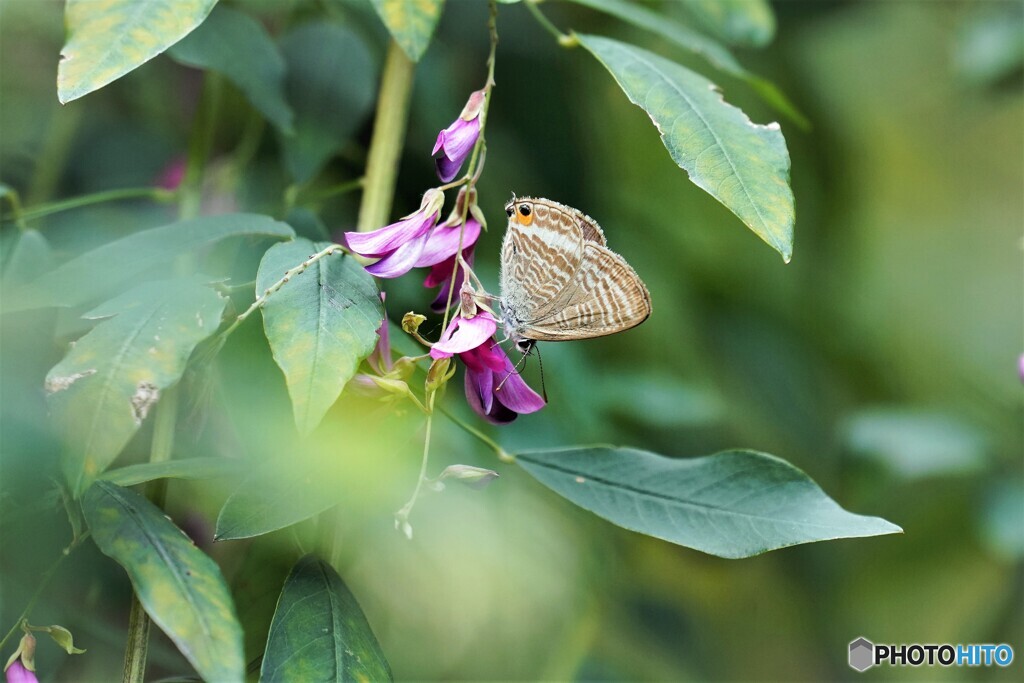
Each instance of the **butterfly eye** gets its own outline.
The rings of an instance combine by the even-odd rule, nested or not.
[[[508,217],[512,216],[514,212],[514,210],[511,206],[507,206],[509,207],[506,207],[506,213]]]

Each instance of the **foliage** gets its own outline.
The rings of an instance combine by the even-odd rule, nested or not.
[[[845,675],[845,644],[860,633],[894,642],[1016,642],[1021,564],[1019,386],[1009,369],[1018,321],[995,313],[1020,265],[1005,255],[1023,216],[1006,198],[1021,187],[1019,7],[956,10],[902,4],[815,8],[763,1],[651,3],[620,0],[446,2],[442,0],[151,2],[69,0],[64,7],[21,2],[5,10],[0,49],[61,58],[56,77],[30,59],[0,73],[0,316],[3,458],[0,462],[4,651],[31,663],[34,631],[52,636],[34,656],[41,678],[93,680],[124,679],[284,680],[505,679],[835,679]],[[650,289],[654,314],[642,327],[593,342],[541,343],[549,374],[505,342],[497,269],[509,191],[578,206],[604,226],[579,229],[624,256]],[[936,54],[953,54],[953,69],[936,77]],[[170,640],[149,636],[150,619]]]

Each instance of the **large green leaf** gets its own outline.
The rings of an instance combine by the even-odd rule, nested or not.
[[[83,501],[83,510],[94,540],[102,552],[118,562],[128,573],[136,595],[149,616],[169,637],[205,681],[243,681],[245,668],[242,646],[242,634],[226,584],[216,563],[196,547],[188,537],[166,517],[162,511],[139,494],[104,481],[97,481],[87,492]]]
[[[584,447],[575,449],[529,452],[515,456],[520,465],[539,481],[576,504],[620,526],[721,557],[741,558],[792,545],[832,539],[871,536],[901,532],[900,528],[880,518],[862,516],[845,511],[802,471],[775,456],[751,451],[727,451],[701,458],[673,459],[636,449],[605,447]]]
[[[379,293],[373,279],[354,258],[344,253],[322,259],[301,274],[294,277],[267,301],[263,308],[264,327],[275,360],[285,375],[298,429],[305,435],[315,429],[356,371],[360,362],[372,352],[377,340],[376,331],[383,319],[384,312]],[[264,254],[258,273],[256,290],[261,293],[280,279],[285,272],[301,263],[314,253],[328,247],[329,243],[314,243],[304,238],[275,245]]]
[[[226,300],[202,283],[199,277],[144,283],[85,314],[87,318],[107,318],[75,343],[65,358],[48,373],[45,384],[49,404],[64,443],[63,466],[66,478],[73,493],[79,494],[114,460],[142,422],[162,391],[179,379],[194,347],[218,328]]]
[[[58,98],[61,103],[66,103],[100,88],[140,66],[186,36],[202,22],[216,4],[215,0],[66,0],[65,21],[69,37],[62,50],[58,70]]]
[[[444,0],[372,0],[373,5],[390,33],[401,48],[412,61],[419,61],[429,44],[444,6]]]
[[[376,84],[376,69],[368,49],[359,35],[345,27],[326,22],[310,22],[293,29],[282,39],[281,47],[287,66],[286,91],[295,114],[294,135],[280,137],[286,168],[298,183],[308,182],[320,169],[350,138],[371,112]]]
[[[4,287],[16,287],[31,280],[40,273],[50,268],[52,259],[52,250],[46,238],[37,230],[29,229],[16,234],[3,261],[2,283]]]
[[[611,73],[632,102],[644,109],[660,132],[662,140],[674,161],[689,174],[691,181],[709,193],[734,213],[763,240],[780,252],[787,263],[791,257],[795,216],[793,195],[789,185],[790,158],[784,138],[777,123],[763,125],[753,124],[742,111],[724,102],[713,83],[692,71],[652,53],[618,41],[596,36],[578,35],[578,39]]]
[[[238,612],[239,621],[243,628],[246,660],[251,661],[262,656],[280,592],[292,568],[299,557],[294,537],[286,532],[257,538],[248,547],[241,565],[231,579],[232,596]]]
[[[241,89],[252,103],[264,116],[285,133],[292,134],[293,113],[284,95],[285,63],[275,44],[261,23],[243,12],[222,6],[215,9],[201,26],[167,52],[172,58],[183,64],[221,73]]]
[[[746,47],[762,47],[768,44],[774,36],[776,25],[774,14],[767,0],[684,0],[683,6],[701,28],[734,45]]]
[[[174,261],[180,255],[194,251],[230,237],[243,235],[290,239],[295,233],[288,225],[259,214],[225,214],[188,220],[138,232],[104,245],[70,260],[51,271],[44,273],[28,284],[4,293],[3,313],[52,306],[67,307],[85,304],[116,291],[123,285]]]
[[[330,462],[338,456],[336,451],[311,457],[304,453],[289,454],[287,458],[277,458],[261,464],[226,500],[218,516],[214,538],[219,541],[254,537],[286,527],[316,515],[337,503],[341,495],[339,483]]]
[[[768,103],[803,127],[810,127],[806,118],[773,83],[746,70],[729,50],[718,41],[644,5],[623,0],[571,0],[576,3],[611,15],[656,34],[687,50],[700,55],[722,72],[744,80]]]
[[[153,463],[144,463],[128,466],[105,472],[98,478],[122,486],[130,486],[154,480],[167,478],[189,480],[201,480],[240,475],[243,471],[244,464],[241,460],[216,457],[199,457]]]
[[[369,624],[357,601],[330,565],[310,555],[303,558],[297,563],[288,578],[281,593],[270,630],[261,670],[260,681],[338,681],[393,681],[392,673]]]

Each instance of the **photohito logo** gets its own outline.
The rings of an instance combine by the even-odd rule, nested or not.
[[[893,666],[989,666],[996,665],[1002,667],[1008,666],[1013,662],[1014,652],[1009,644],[875,644],[863,637],[859,637],[849,644],[849,666],[859,672],[863,672],[875,665],[886,664]]]

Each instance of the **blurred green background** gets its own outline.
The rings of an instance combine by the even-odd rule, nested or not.
[[[253,460],[326,454],[337,471],[344,531],[341,573],[360,601],[399,679],[853,680],[846,644],[861,635],[875,642],[1007,642],[1018,656],[1010,669],[887,669],[869,675],[912,680],[1018,679],[1024,651],[1024,429],[1021,394],[1024,139],[1020,34],[1005,27],[1024,27],[1019,2],[775,2],[779,30],[770,48],[738,53],[745,66],[776,81],[812,123],[810,131],[781,120],[792,159],[797,215],[794,257],[789,266],[674,165],[647,119],[585,51],[561,49],[520,6],[501,6],[496,80],[479,201],[491,223],[477,248],[478,273],[495,291],[504,203],[512,193],[552,198],[590,213],[650,286],[655,314],[637,330],[596,341],[543,345],[550,407],[489,433],[508,450],[592,443],[631,445],[673,456],[700,455],[735,446],[770,452],[798,465],[848,510],[883,517],[903,527],[904,535],[811,544],[739,561],[723,560],[618,529],[564,502],[447,421],[438,421],[431,470],[458,462],[498,469],[503,477],[482,492],[454,486],[421,499],[413,513],[414,541],[394,533],[392,517],[416,483],[423,419],[344,396],[311,441],[298,441],[282,376],[255,321],[245,324],[218,359],[218,391],[202,420],[181,424],[175,457],[220,456]],[[201,75],[162,56],[82,101],[58,106],[54,83],[63,32],[62,5],[52,1],[9,0],[0,6],[0,180],[19,191],[25,206],[115,187],[148,185],[186,151]],[[87,327],[75,311],[8,314],[2,321],[0,457],[0,628],[9,628],[71,531],[53,494],[58,448],[47,418],[42,378]],[[486,3],[450,0],[434,41],[418,68],[393,217],[415,210],[422,191],[436,184],[429,148],[484,78]],[[89,654],[70,658],[41,641],[37,660],[43,680],[113,680],[119,676],[131,588],[122,570],[87,543],[67,561],[33,613],[32,623],[62,623]],[[171,482],[168,512],[220,562],[245,619],[269,618],[283,573],[313,533],[308,524],[250,542],[210,543],[214,518],[233,482]],[[203,211],[250,210],[282,216],[287,178],[274,132],[261,129],[241,94],[228,89],[218,115]],[[59,260],[133,231],[175,220],[172,207],[122,201],[35,220]],[[276,37],[322,19],[350,25],[366,45],[374,72],[337,74],[374,88],[387,40],[376,18],[346,2],[231,2],[262,19]],[[614,35],[707,73],[757,123],[778,118],[742,83],[718,74],[679,49],[578,6],[544,3],[558,27]],[[299,233],[320,239],[353,228],[359,193],[306,202],[290,220]],[[339,123],[352,137],[316,182],[326,187],[361,175],[373,111],[361,109]],[[385,284],[392,319],[409,309],[425,312],[433,296],[414,274]],[[242,283],[252,279],[261,249],[233,242],[209,256]],[[150,679],[189,671],[171,644],[154,630]],[[144,460],[151,426],[134,438],[118,464]],[[444,403],[475,425],[456,382]],[[244,140],[258,142],[246,164],[235,163]],[[15,227],[5,223],[0,238],[7,253]],[[441,321],[431,318],[423,330],[435,337]]]

